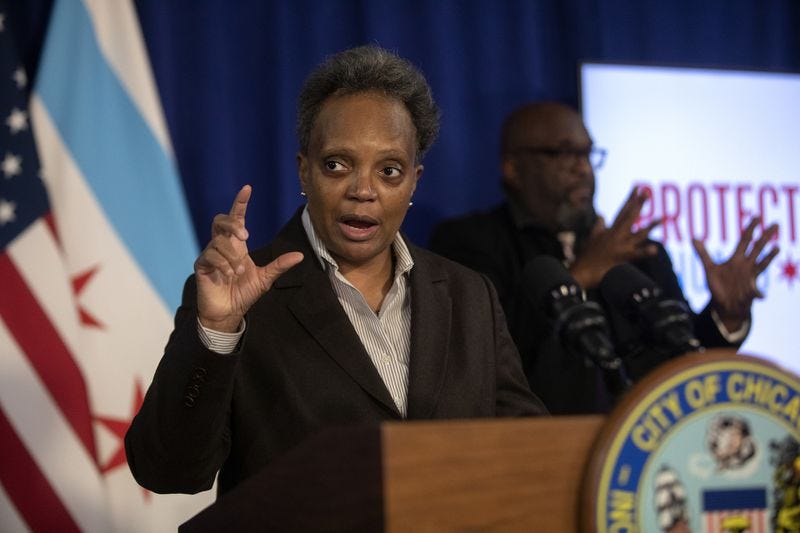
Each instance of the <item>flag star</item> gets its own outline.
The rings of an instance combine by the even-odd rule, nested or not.
[[[110,471],[126,464],[126,459],[124,441],[125,435],[134,417],[141,407],[143,402],[144,396],[143,389],[138,379],[134,383],[133,399],[131,405],[130,414],[121,418],[115,417],[109,417],[94,415],[94,419],[116,436],[118,445],[115,451],[111,457],[103,462],[100,466],[102,474],[106,474]]]
[[[13,72],[12,76],[12,80],[15,82],[18,89],[21,89],[27,86],[27,75],[23,67],[19,67]]]
[[[15,221],[16,217],[16,203],[8,201],[4,199],[0,198],[0,226],[3,226],[8,223]]]
[[[21,173],[22,169],[22,158],[7,152],[5,158],[0,164],[0,168],[7,179]]]
[[[28,128],[28,117],[26,112],[14,107],[6,120],[6,124],[8,125],[12,135],[24,130]]]
[[[99,266],[95,266],[72,277],[73,292],[77,301],[81,294],[98,270]],[[103,324],[85,308],[79,301],[77,305],[79,317],[81,324],[87,327],[92,327],[102,329],[104,328]]]

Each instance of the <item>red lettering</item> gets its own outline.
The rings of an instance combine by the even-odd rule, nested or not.
[[[647,225],[657,218],[661,219],[661,231],[660,240],[665,244],[671,240],[679,243],[684,241],[684,237],[705,241],[718,239],[721,246],[727,242],[729,227],[737,239],[755,216],[759,217],[761,232],[773,222],[779,222],[781,236],[786,236],[789,243],[794,244],[800,239],[800,219],[797,212],[800,199],[800,185],[794,184],[777,185],[765,182],[759,184],[747,183],[722,183],[706,184],[695,181],[685,185],[673,182],[647,182],[643,180],[634,183],[635,187],[647,197],[633,227],[640,228]],[[728,220],[728,202],[733,202],[734,219]],[[712,214],[716,218],[715,208],[719,211],[718,224],[711,220]],[[782,211],[785,200],[786,212]]]
[[[736,204],[738,225],[740,236],[744,229],[747,223],[752,216],[752,212],[746,209],[744,203],[745,199],[744,197],[746,192],[750,192],[751,188],[751,185],[747,184],[736,185]]]
[[[798,192],[798,187],[794,185],[783,185],[782,190],[786,193],[787,201],[787,208],[788,210],[787,217],[789,229],[789,239],[793,245],[796,241],[796,235],[794,194]]]
[[[760,229],[763,233],[767,218],[766,213],[766,197],[769,193],[771,197],[773,206],[778,204],[778,195],[776,190],[769,184],[765,184],[760,187],[759,192],[759,215],[761,219],[760,225]],[[779,231],[775,233],[773,240],[777,240]]]
[[[720,236],[721,242],[725,243],[727,240],[727,222],[726,211],[725,196],[729,189],[729,186],[725,184],[715,184],[711,186],[717,193],[719,205],[720,221],[719,228],[720,226]]]
[[[669,228],[671,225],[674,229],[676,239],[680,242],[682,239],[680,229],[678,223],[678,218],[680,214],[680,193],[678,187],[674,184],[664,183],[661,188],[662,218],[662,224],[664,237],[663,241],[665,244],[668,240]],[[670,204],[668,196],[672,196],[673,200]]]
[[[687,194],[687,204],[688,226],[689,233],[691,238],[703,241],[707,240],[709,227],[708,222],[708,207],[706,190],[703,185],[697,183],[693,183],[688,187]],[[700,213],[702,231],[696,232],[695,217],[696,208]],[[695,196],[699,201],[699,205],[695,200]]]

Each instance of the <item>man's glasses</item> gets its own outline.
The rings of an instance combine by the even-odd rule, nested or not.
[[[587,149],[565,148],[531,147],[524,146],[515,149],[514,152],[532,154],[543,155],[549,158],[560,161],[566,166],[572,166],[582,159],[587,159],[594,170],[601,168],[605,161],[607,153],[607,149],[592,147]]]

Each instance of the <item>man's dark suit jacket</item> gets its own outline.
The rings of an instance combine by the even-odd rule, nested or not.
[[[524,295],[523,273],[526,262],[541,254],[564,260],[562,247],[554,235],[538,227],[518,228],[506,203],[491,210],[446,221],[435,227],[429,246],[433,251],[487,275],[495,286],[506,314],[510,331],[519,349],[531,389],[543,400],[551,414],[578,414],[607,412],[611,406],[604,390],[605,385],[598,371],[583,360],[567,355],[554,337],[542,310],[534,307]],[[666,251],[660,243],[655,243],[659,248],[656,256],[632,263],[660,286],[666,297],[686,301]],[[701,313],[692,315],[696,334],[704,347],[731,347],[729,343],[723,338],[710,315],[710,308],[706,307]],[[637,378],[664,360],[658,353],[650,352],[628,363],[632,378]],[[579,253],[583,237],[579,236],[575,246]]]
[[[223,493],[323,427],[340,425],[371,424],[401,419],[400,413],[339,302],[308,241],[298,212],[270,245],[253,253],[255,264],[264,265],[286,251],[302,251],[305,260],[280,277],[271,289],[248,311],[246,331],[237,352],[226,356],[210,352],[197,337],[195,279],[187,281],[174,329],[143,404],[126,437],[127,460],[138,483],[156,492],[197,492],[210,488],[219,469],[219,493]],[[410,274],[411,330],[407,419],[431,419],[535,415],[547,413],[540,401],[530,391],[493,286],[483,275],[409,244],[415,264]]]

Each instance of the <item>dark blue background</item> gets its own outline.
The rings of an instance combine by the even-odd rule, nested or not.
[[[248,220],[252,245],[265,244],[301,202],[295,167],[295,99],[306,73],[327,55],[347,47],[372,42],[395,50],[425,71],[444,114],[441,135],[425,161],[426,169],[404,227],[414,241],[425,245],[431,226],[441,218],[489,206],[501,198],[497,167],[497,133],[504,114],[527,100],[547,98],[578,104],[578,64],[584,60],[594,60],[800,71],[800,2],[793,0],[646,0],[513,0],[282,0],[138,0],[137,6],[200,244],[207,242],[212,215],[228,208],[237,189],[246,182],[255,185]],[[50,1],[12,2],[10,20],[15,27],[29,67],[34,69]]]

